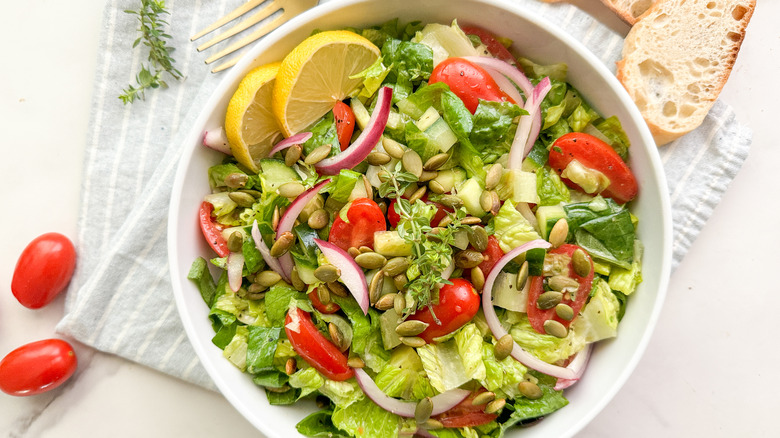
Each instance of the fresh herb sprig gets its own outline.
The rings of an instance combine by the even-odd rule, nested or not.
[[[175,49],[167,44],[172,37],[163,30],[169,24],[161,16],[169,14],[165,7],[165,0],[141,0],[141,7],[137,10],[124,10],[125,13],[136,15],[139,21],[138,31],[142,34],[133,42],[133,49],[142,43],[148,48],[149,52],[148,58],[149,66],[142,64],[140,72],[136,75],[136,85],[130,84],[118,98],[125,104],[131,103],[138,99],[143,100],[145,91],[150,88],[154,89],[160,87],[166,88],[167,84],[162,77],[165,72],[178,81],[182,77],[182,73],[173,66],[175,61],[171,55]]]

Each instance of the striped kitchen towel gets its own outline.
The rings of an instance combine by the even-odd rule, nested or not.
[[[186,75],[183,81],[169,81],[170,88],[148,91],[145,101],[124,106],[117,97],[123,88],[132,81],[144,54],[141,47],[131,48],[137,32],[136,18],[122,11],[138,7],[138,0],[107,0],[96,73],[92,112],[85,158],[82,199],[77,240],[80,256],[79,265],[66,300],[66,314],[57,331],[102,351],[112,353],[206,387],[215,388],[187,340],[175,307],[167,266],[166,225],[170,192],[183,138],[174,129],[186,133],[219,80],[203,64],[206,55],[197,53],[187,38],[237,5],[242,0],[168,0],[167,4],[177,68]],[[660,149],[670,188],[674,226],[674,266],[679,263],[748,155],[751,139],[750,130],[738,124],[730,107],[718,101],[700,129]],[[548,4],[530,0],[514,0],[571,33],[612,69],[620,56],[622,37],[569,4]]]

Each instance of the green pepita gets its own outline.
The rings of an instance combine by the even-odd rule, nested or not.
[[[461,224],[464,225],[474,225],[481,224],[482,220],[480,218],[472,216],[467,216],[461,220]]]
[[[236,173],[231,173],[226,176],[224,181],[227,187],[234,189],[236,189],[244,187],[248,181],[248,175],[243,173],[235,172]]]
[[[355,262],[362,268],[370,270],[374,269],[378,269],[384,266],[387,261],[387,259],[382,255],[372,251],[361,253],[355,257]]]
[[[423,166],[424,170],[430,171],[437,170],[447,162],[449,158],[449,154],[445,153],[441,153],[433,156],[427,160]]]
[[[397,159],[401,159],[406,149],[406,147],[399,143],[387,137],[383,137],[382,141],[382,145],[386,153],[393,158]]]
[[[406,274],[402,273],[393,277],[393,283],[395,287],[397,290],[401,290],[405,287],[408,282],[408,278],[407,278]]]
[[[429,189],[434,193],[438,194],[442,194],[448,192],[444,186],[436,180],[435,179],[431,181],[428,184]]]
[[[571,321],[574,317],[574,313],[572,308],[566,304],[562,303],[555,306],[556,315],[562,319],[567,321]]]
[[[555,224],[551,230],[549,236],[548,240],[552,246],[552,247],[556,248],[565,243],[568,235],[569,230],[569,226],[566,218],[560,218]]]
[[[481,268],[478,266],[471,269],[470,275],[472,284],[476,290],[480,291],[483,289],[485,282],[485,277],[484,273]]]
[[[519,270],[517,278],[517,285],[516,285],[518,292],[524,289],[526,285],[527,280],[529,276],[529,263],[526,261],[524,261]]]
[[[229,237],[227,242],[228,250],[232,252],[241,252],[244,240],[243,234],[238,231],[234,231]]]
[[[390,309],[394,307],[395,294],[385,294],[378,299],[375,306],[378,310],[385,311]]]
[[[589,257],[583,250],[578,248],[572,255],[572,265],[576,274],[581,277],[586,277],[590,274],[591,270],[591,262]]]
[[[396,293],[394,297],[393,306],[394,310],[399,317],[402,316],[406,306],[406,301],[404,295],[400,293]]]
[[[256,283],[261,285],[265,287],[269,287],[277,283],[282,279],[280,275],[276,272],[271,270],[261,271],[256,277],[255,280]]]
[[[484,410],[485,413],[492,414],[497,413],[505,407],[506,403],[506,399],[500,398],[502,399],[496,399],[489,403],[487,405]]]
[[[474,397],[472,401],[472,406],[477,406],[484,405],[491,402],[496,399],[496,394],[490,391],[486,391],[481,393]]]
[[[431,171],[423,170],[419,178],[420,183],[421,182],[428,182],[434,179],[438,176],[438,171]]]
[[[280,220],[281,213],[278,205],[275,207],[273,211],[272,218],[272,229],[275,231],[273,232],[277,231],[279,222]]]
[[[421,321],[415,320],[408,320],[399,324],[396,328],[396,333],[400,336],[410,337],[419,335],[423,332],[428,328],[429,324]]]
[[[330,293],[327,287],[323,285],[319,285],[316,289],[317,293],[317,296],[321,303],[325,305],[329,304],[331,302],[331,298]]]
[[[370,153],[367,157],[367,162],[371,165],[378,166],[386,164],[392,160],[391,156],[387,154],[382,152],[375,151]]]
[[[304,164],[313,165],[318,163],[329,156],[331,152],[332,146],[331,144],[326,144],[315,148],[312,152],[308,154],[304,160]]]
[[[423,425],[426,430],[433,430],[445,428],[442,422],[433,418],[430,418],[425,421]]]
[[[511,353],[513,349],[514,345],[514,340],[510,334],[506,334],[499,339],[495,345],[494,352],[495,358],[499,361],[503,360],[508,357]]]
[[[372,278],[369,287],[369,299],[371,304],[375,304],[380,298],[384,283],[384,277],[382,271],[378,271]]]
[[[308,218],[307,223],[312,229],[318,230],[323,228],[327,226],[330,220],[329,213],[324,209],[318,209],[313,212]]]
[[[494,163],[486,174],[485,185],[485,190],[494,190],[499,183],[503,174],[503,166],[499,163]]]
[[[341,276],[341,272],[339,268],[331,264],[327,263],[319,266],[314,272],[314,276],[319,280],[326,283],[335,281]]]
[[[547,283],[550,288],[555,291],[566,292],[571,292],[576,291],[579,287],[579,283],[574,279],[565,275],[555,275],[548,278]]]
[[[459,252],[455,255],[454,260],[456,267],[464,269],[470,269],[476,267],[484,261],[484,256],[480,252],[472,250],[467,249]]]
[[[343,284],[337,281],[326,283],[326,285],[331,294],[343,298],[349,297],[349,292]]]
[[[287,198],[296,198],[305,191],[305,187],[299,182],[295,181],[291,181],[283,184],[278,187],[277,191],[280,196]]]
[[[230,192],[228,195],[230,199],[236,203],[239,207],[249,208],[253,205],[255,201],[254,197],[244,192],[240,192],[236,191],[237,192]]]
[[[285,372],[287,375],[291,375],[295,373],[297,369],[297,364],[295,358],[288,358],[288,359],[285,364]]]
[[[405,273],[409,266],[409,260],[405,257],[394,257],[387,261],[387,262],[383,268],[384,275],[391,277],[394,277],[400,274]]]
[[[401,159],[403,166],[408,172],[412,174],[419,179],[422,174],[423,170],[423,164],[420,155],[412,149],[407,149],[403,154]]]
[[[299,291],[303,291],[307,286],[302,280],[298,271],[297,266],[293,266],[290,277],[291,277],[291,281],[292,285],[295,289]]]
[[[345,347],[345,340],[341,332],[337,326],[333,323],[328,323],[328,332],[334,345],[341,351],[345,351],[348,346]]]
[[[288,252],[294,241],[295,237],[291,232],[287,231],[279,236],[270,249],[270,255],[273,257],[278,258],[282,256]]]
[[[426,422],[430,417],[432,413],[433,409],[433,403],[430,397],[425,397],[417,403],[415,410],[415,421],[419,424]]]
[[[361,253],[358,248],[354,247],[349,247],[347,251],[349,255],[355,258],[359,255],[361,254]]]
[[[528,381],[523,381],[518,384],[518,389],[521,394],[525,397],[529,399],[534,400],[540,399],[543,395],[541,388],[535,383]]]
[[[487,232],[484,227],[478,226],[472,226],[468,235],[469,239],[469,243],[478,251],[483,252],[487,249],[489,237]]]
[[[568,332],[567,328],[559,322],[551,319],[544,322],[543,326],[546,333],[550,335],[554,336],[558,338],[564,338],[567,336]]]
[[[420,187],[409,197],[409,203],[412,204],[418,201],[419,200],[426,194],[427,190],[427,186],[424,185]]]
[[[426,345],[426,341],[423,339],[419,337],[409,337],[401,336],[400,341],[405,345],[415,348],[419,348],[425,345]]]
[[[556,291],[549,291],[541,294],[538,298],[536,302],[536,306],[540,309],[545,310],[550,309],[558,305],[561,301],[563,297],[563,293]]]
[[[463,202],[461,198],[455,195],[443,195],[439,200],[439,202],[447,207],[454,209],[457,209],[463,206]]]
[[[299,160],[302,154],[302,145],[294,145],[286,149],[285,155],[284,157],[286,166],[291,167]]]

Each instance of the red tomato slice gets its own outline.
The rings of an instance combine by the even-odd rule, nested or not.
[[[318,296],[315,289],[313,291],[308,293],[308,296],[311,302],[313,307],[321,313],[326,314],[331,314],[336,312],[340,310],[340,306],[332,301],[326,305],[322,303]],[[324,287],[323,285],[319,287]]]
[[[38,394],[51,390],[59,386],[72,376],[77,368],[77,360],[76,355],[71,345],[65,341],[58,339],[48,339],[26,344],[12,351],[0,361],[0,390],[8,394],[16,396],[26,396]]]
[[[461,28],[465,34],[478,36],[482,42],[493,56],[513,65],[516,65],[516,59],[503,44],[501,44],[493,33],[485,29],[475,26],[462,26]]]
[[[339,100],[336,104],[333,110],[336,126],[336,130],[340,145],[342,151],[348,148],[354,131],[355,123],[355,116],[349,105]]]
[[[221,228],[214,220],[211,215],[213,211],[213,206],[211,203],[204,201],[201,205],[199,211],[199,219],[201,230],[205,238],[213,250],[221,257],[227,257],[229,253],[226,241],[222,235]]]
[[[449,428],[470,427],[474,427],[486,424],[496,419],[498,414],[489,414],[484,412],[485,405],[472,405],[473,400],[479,392],[472,394],[457,405],[451,409],[443,413],[433,417],[442,423],[444,427]]]
[[[576,292],[573,300],[565,295],[561,303],[569,305],[572,309],[574,313],[574,318],[570,321],[563,320],[557,316],[554,308],[545,310],[539,309],[536,304],[539,297],[544,292],[544,288],[543,284],[544,280],[544,276],[535,276],[530,278],[531,283],[528,296],[527,312],[530,324],[538,332],[544,334],[544,322],[551,319],[559,322],[568,328],[570,324],[574,321],[585,303],[590,293],[594,276],[593,262],[588,255],[591,266],[590,272],[586,277],[582,277],[576,274],[571,263],[569,265],[569,271],[568,275],[579,282],[580,286]],[[565,254],[570,256],[581,247],[571,244],[564,244],[559,247],[548,251],[549,254]]]
[[[374,236],[375,231],[386,231],[386,222],[385,217],[378,205],[373,200],[366,198],[358,198],[343,208],[348,208],[346,215],[348,220],[344,221],[341,217],[341,214],[337,215],[332,226],[328,237],[328,241],[347,251],[351,247],[359,248],[361,246],[365,246],[373,248]]]
[[[493,267],[504,254],[503,250],[500,247],[498,240],[492,235],[488,237],[488,244],[486,250],[482,253],[484,260],[479,266],[479,267],[487,278]]]
[[[453,211],[452,209],[448,208],[441,204],[429,200],[427,194],[420,198],[424,203],[436,206],[437,210],[430,222],[430,227],[437,227],[441,221],[448,213]],[[397,199],[392,199],[389,208],[388,206],[387,217],[388,221],[393,228],[397,227],[400,220],[400,214],[396,211],[395,206],[397,203]]]
[[[32,309],[41,308],[55,299],[57,295],[63,291],[69,283],[75,268],[76,260],[76,251],[71,241],[64,235],[57,233],[46,233],[36,238],[26,246],[18,260],[15,268],[11,284],[12,293],[23,306]]]
[[[585,167],[602,173],[609,179],[610,183],[601,193],[602,196],[612,198],[619,203],[625,203],[633,199],[638,194],[638,187],[636,179],[628,166],[616,152],[609,145],[597,138],[588,134],[577,132],[573,132],[562,136],[555,141],[549,153],[549,163],[551,167],[560,173],[567,167],[572,160],[576,160]],[[581,189],[578,185],[563,177],[564,182],[571,187]]]
[[[474,114],[481,99],[489,101],[505,101],[514,102],[500,88],[486,70],[462,58],[449,58],[436,65],[430,77],[429,84],[440,82],[446,83],[452,92],[462,100],[469,111]]]
[[[312,321],[309,313],[296,308],[286,315],[285,326],[286,334],[294,350],[315,369],[329,379],[337,381],[343,381],[353,377],[354,373],[347,363],[347,357],[339,351],[337,347],[329,341],[317,330]],[[293,320],[291,312],[296,312],[296,319],[298,323],[298,331],[290,330]]]
[[[473,319],[480,307],[480,296],[469,281],[462,278],[451,279],[452,284],[445,284],[439,291],[439,303],[432,305],[433,312],[441,324],[437,324],[432,315],[430,308],[425,308],[413,314],[410,318],[428,323],[428,328],[423,332],[419,336],[429,343],[433,342],[433,339],[451,333]]]

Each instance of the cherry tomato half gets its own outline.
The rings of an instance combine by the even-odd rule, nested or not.
[[[337,347],[325,338],[314,325],[308,312],[295,308],[286,317],[284,328],[294,350],[315,369],[329,379],[337,381],[343,381],[352,377],[354,373],[347,363],[347,357],[339,351]],[[293,321],[292,312],[296,312],[295,318],[298,322],[298,331],[293,331],[290,327]]]
[[[591,266],[590,272],[587,276],[583,277],[576,274],[570,261],[568,275],[580,284],[577,290],[571,297],[566,294],[561,302],[571,307],[575,317],[570,321],[565,320],[558,317],[554,308],[543,310],[538,308],[536,304],[540,295],[545,292],[544,287],[544,276],[536,276],[529,278],[531,282],[528,295],[527,314],[531,325],[538,333],[545,334],[544,322],[551,319],[559,322],[568,328],[569,326],[576,318],[588,297],[591,290],[594,273],[593,263],[588,255]],[[556,248],[549,250],[547,254],[564,254],[570,256],[581,247],[571,244],[564,244]]]
[[[452,92],[462,100],[469,111],[474,114],[481,99],[489,101],[513,101],[500,88],[486,70],[462,58],[449,58],[436,65],[430,77],[429,83],[443,82],[447,84]]]
[[[349,105],[339,100],[336,104],[333,110],[335,120],[337,136],[340,144],[340,148],[342,151],[348,148],[354,131],[355,123],[355,116]]]
[[[501,44],[493,33],[485,29],[475,26],[462,26],[461,28],[466,35],[473,35],[479,37],[482,42],[493,56],[515,66],[516,62],[516,59],[503,44]]]
[[[66,288],[74,272],[76,261],[76,253],[73,243],[65,236],[58,233],[46,233],[36,238],[24,249],[17,262],[14,272],[11,285],[12,293],[23,306],[32,309],[41,308],[49,303]]]
[[[351,247],[359,248],[361,246],[365,246],[373,248],[374,236],[375,231],[386,231],[386,222],[385,217],[378,205],[373,200],[366,198],[359,198],[354,200],[343,208],[347,208],[347,221],[342,219],[341,214],[337,215],[329,233],[328,241],[334,244],[342,249],[347,250]]]
[[[227,257],[229,254],[227,243],[221,232],[222,227],[212,218],[213,206],[211,203],[204,201],[201,205],[199,211],[199,221],[201,230],[205,238],[213,250],[221,257]]]
[[[77,360],[76,355],[71,345],[65,341],[58,339],[47,339],[26,344],[12,351],[0,361],[0,390],[8,394],[16,396],[26,396],[38,394],[54,389],[62,384],[73,375],[77,367]]]
[[[315,289],[311,292],[308,293],[309,300],[311,301],[313,307],[321,313],[326,314],[332,314],[340,310],[340,306],[332,301],[326,305],[321,302]],[[326,287],[322,285],[318,287]]]
[[[488,244],[486,250],[482,252],[483,258],[483,262],[479,266],[485,276],[488,276],[493,267],[504,254],[503,250],[500,247],[498,240],[492,235],[488,237]]]
[[[473,401],[476,396],[483,391],[479,391],[470,395],[456,406],[443,413],[432,417],[441,422],[444,427],[449,428],[474,427],[486,424],[496,419],[498,414],[484,413],[485,405],[473,405]]]
[[[433,342],[434,338],[441,337],[454,331],[473,319],[480,307],[480,296],[469,281],[461,278],[451,279],[452,284],[445,284],[439,291],[439,303],[432,306],[433,312],[441,324],[437,324],[432,315],[430,308],[425,308],[412,315],[410,319],[418,320],[430,324],[419,336],[429,343]]]
[[[549,153],[549,163],[551,167],[560,173],[575,159],[586,168],[600,172],[609,179],[609,184],[600,194],[605,197],[609,197],[620,203],[625,203],[633,199],[638,194],[638,187],[636,179],[628,166],[616,152],[607,144],[601,140],[586,133],[574,132],[562,136],[555,141]],[[563,177],[564,182],[571,187],[583,190],[579,186],[568,179]]]
[[[424,203],[436,206],[437,210],[430,222],[430,227],[437,227],[441,221],[452,209],[448,208],[441,204],[428,199],[428,195],[426,194],[421,199]],[[387,217],[388,221],[393,228],[397,227],[400,220],[400,214],[397,212],[395,207],[397,203],[397,199],[392,199],[387,211]]]

